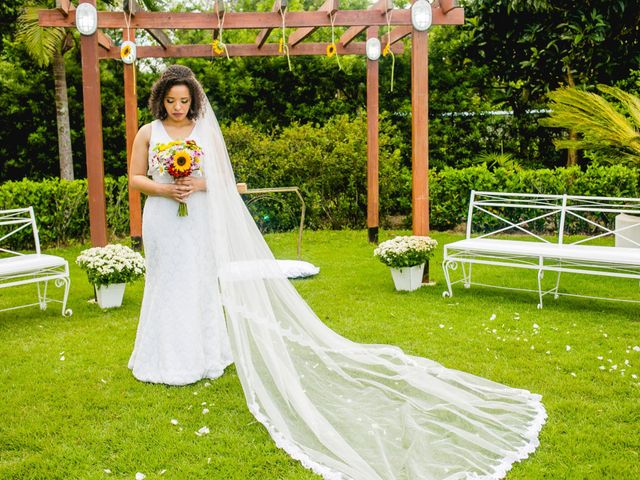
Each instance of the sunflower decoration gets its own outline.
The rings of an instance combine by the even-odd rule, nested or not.
[[[337,48],[335,43],[330,43],[332,44],[328,44],[326,48],[326,54],[328,58],[332,58],[335,54],[336,56]]]
[[[225,48],[226,46],[217,39],[216,39],[211,42],[213,54],[220,55],[225,52]]]
[[[133,64],[136,59],[136,43],[127,40],[122,42],[120,50],[120,56],[122,61],[126,64]]]
[[[391,47],[389,42],[387,42],[382,52],[382,54],[385,58],[390,52],[391,54],[391,50],[390,47]]]
[[[161,175],[167,174],[174,178],[179,178],[191,176],[202,176],[201,162],[201,158],[203,154],[201,147],[193,140],[188,140],[184,141],[174,141],[163,144],[156,144],[153,148],[152,166],[156,168]],[[187,204],[180,202],[178,209],[178,216],[188,216],[188,211]]]

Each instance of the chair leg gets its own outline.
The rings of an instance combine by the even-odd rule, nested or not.
[[[442,294],[443,298],[452,297],[453,294],[451,285],[449,269],[456,269],[456,263],[445,259],[442,263],[443,273],[444,271],[445,278],[447,285],[447,289]]]
[[[537,275],[538,279],[539,299],[539,303],[537,306],[538,310],[543,308],[543,301],[542,284],[542,280],[544,276],[544,271],[540,268]]]
[[[36,282],[38,297],[38,302],[40,310],[46,310],[47,306],[47,294],[48,281],[42,282]],[[41,283],[42,285],[42,291],[41,288]]]
[[[56,285],[59,288],[63,283],[65,288],[63,296],[62,307],[62,317],[70,317],[74,312],[70,309],[66,308],[67,301],[70,288],[70,277],[63,277],[65,278],[55,279]]]

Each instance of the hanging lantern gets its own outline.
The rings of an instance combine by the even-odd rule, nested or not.
[[[122,60],[125,64],[133,64],[137,57],[137,48],[135,43],[127,40],[122,42],[120,49],[120,56]]]
[[[415,30],[420,31],[425,31],[429,29],[432,23],[432,14],[431,5],[425,0],[418,0],[413,3],[411,9],[411,18],[412,24]]]
[[[381,45],[380,40],[376,37],[372,37],[367,40],[365,45],[367,58],[372,61],[378,60],[381,54]]]
[[[95,7],[88,3],[80,3],[76,9],[76,27],[80,34],[88,36],[89,35],[93,35],[97,29],[97,12]]]

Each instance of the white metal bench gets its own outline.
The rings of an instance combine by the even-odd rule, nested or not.
[[[72,316],[72,310],[66,308],[70,284],[68,261],[61,257],[41,253],[38,232],[33,207],[24,208],[8,210],[0,210],[0,245],[2,245],[10,237],[25,229],[31,227],[35,246],[35,253],[20,253],[7,248],[0,247],[0,289],[33,283],[35,283],[37,288],[38,302],[5,308],[0,311],[5,311],[38,305],[42,311],[46,309],[49,302],[62,303],[62,316]],[[51,279],[57,288],[64,286],[63,300],[58,300],[47,297],[47,286]]]
[[[601,297],[558,292],[562,272],[636,279],[640,280],[640,224],[626,223],[616,226],[616,215],[640,215],[640,198],[626,198],[487,192],[471,191],[465,239],[444,245],[443,268],[447,284],[443,297],[453,296],[452,284],[463,283],[465,287],[477,285],[537,292],[539,299],[538,308],[542,308],[544,295],[553,294],[554,298],[563,295],[605,299]],[[471,275],[474,264],[530,269],[537,272],[538,290],[484,284],[472,281]],[[545,290],[541,282],[546,271],[558,273],[554,287]],[[457,270],[459,264],[462,268],[462,279],[451,281],[451,272]],[[613,239],[623,241],[628,247],[614,246]],[[566,238],[571,234],[581,234],[572,240]],[[640,302],[634,299],[615,299],[621,301]]]

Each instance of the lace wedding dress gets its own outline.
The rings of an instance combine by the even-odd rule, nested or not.
[[[199,136],[203,141],[209,224],[206,238],[213,251],[218,269],[218,285],[207,281],[211,296],[219,287],[235,364],[250,411],[266,428],[279,447],[327,480],[446,480],[503,478],[514,462],[527,457],[538,446],[538,434],[547,416],[540,396],[445,367],[427,359],[407,355],[394,346],[357,344],[340,336],[322,323],[283,274],[238,194],[224,141],[211,107],[207,105],[206,113],[198,123]]]
[[[156,196],[147,197],[143,215],[143,234],[146,263],[146,277],[144,293],[134,350],[129,362],[129,367],[137,379],[147,382],[180,385],[192,383],[204,378],[217,378],[232,361],[230,347],[216,281],[216,265],[211,243],[206,241],[209,209],[205,192],[196,192],[187,199],[188,216],[178,217],[178,203],[172,199]],[[154,145],[172,141],[159,120],[152,122],[149,159]],[[157,167],[150,164],[148,173],[156,182],[169,183],[174,180],[167,174],[160,174]],[[191,138],[200,144],[199,132],[194,130]]]

